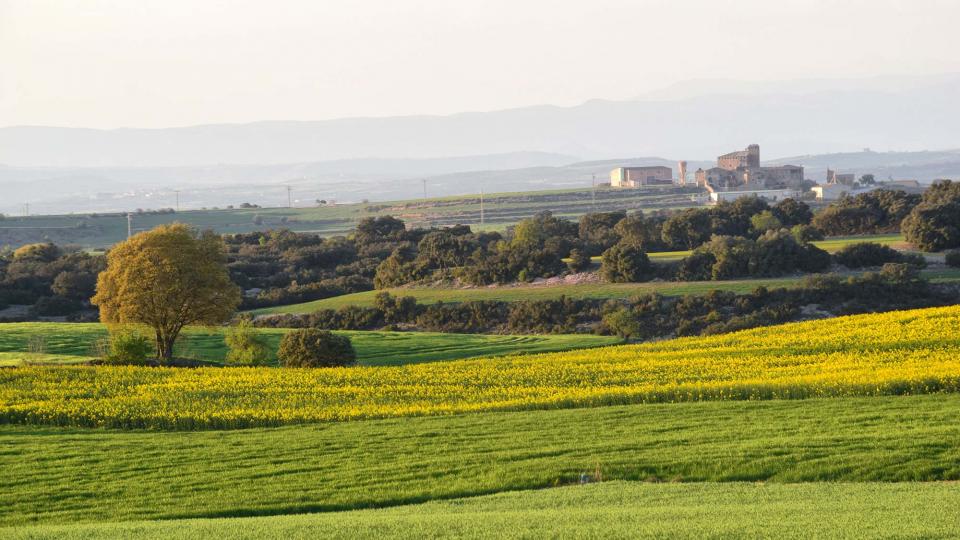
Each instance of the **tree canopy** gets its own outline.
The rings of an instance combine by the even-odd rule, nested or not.
[[[170,225],[162,225],[150,231],[138,234],[112,248],[107,256],[107,269],[98,275],[96,294],[91,301],[99,307],[101,321],[110,324],[139,324],[148,326],[155,331],[158,357],[165,360],[172,359],[173,346],[181,330],[187,325],[220,323],[231,319],[240,301],[240,290],[229,278],[222,239],[210,231],[199,233],[186,225],[177,223]]]

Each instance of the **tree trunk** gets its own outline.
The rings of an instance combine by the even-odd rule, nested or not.
[[[157,338],[157,347],[158,359],[163,363],[169,363],[172,359],[174,346],[177,336],[161,335],[158,331]]]

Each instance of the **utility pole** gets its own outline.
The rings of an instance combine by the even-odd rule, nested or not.
[[[480,222],[482,226],[485,222],[484,203],[484,193],[482,188],[480,191]]]
[[[132,235],[132,228],[133,214],[128,212],[127,217],[127,238],[129,239]]]
[[[179,212],[180,210],[180,190],[174,190],[174,191],[176,198],[176,211]]]
[[[29,203],[25,203],[24,206],[24,215],[25,217],[29,217]]]
[[[292,186],[288,185],[286,187],[288,199],[288,208],[292,208],[292,197],[291,193],[292,189]]]
[[[423,178],[422,182],[423,186],[423,196],[424,202],[426,202],[427,196],[427,180]]]
[[[596,205],[596,175],[592,175],[592,186],[591,190],[592,202],[592,206],[595,207]]]

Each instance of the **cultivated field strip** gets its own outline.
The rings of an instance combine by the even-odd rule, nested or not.
[[[620,341],[616,337],[587,335],[491,335],[420,332],[360,331],[342,331],[337,333],[350,337],[357,352],[359,365],[371,366],[454,360],[482,356],[552,352],[614,344]],[[0,366],[9,365],[89,362],[96,353],[96,342],[107,337],[107,327],[97,323],[60,323],[32,322],[3,324],[0,333]],[[192,327],[185,330],[175,350],[177,356],[217,363],[225,359],[227,352],[223,328]],[[269,350],[275,351],[287,329],[262,328],[257,331],[267,341]]]
[[[375,368],[289,369],[260,368],[194,369],[127,367],[30,367],[0,371],[0,421],[10,423],[165,429],[219,429],[404,416],[438,415],[482,411],[584,407],[619,404],[722,400],[798,399],[815,397],[919,394],[960,391],[960,306],[865,315],[748,330],[732,334],[569,352]]]

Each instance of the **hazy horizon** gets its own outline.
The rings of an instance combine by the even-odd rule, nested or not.
[[[458,114],[546,105],[569,107],[593,100],[628,100],[693,80],[768,81],[925,76],[960,72],[960,59],[954,54],[953,21],[960,19],[960,3],[941,0],[828,1],[814,0],[721,2],[700,0],[674,2],[607,0],[589,3],[480,1],[451,3],[432,0],[402,3],[378,0],[361,3],[336,0],[321,3],[293,0],[268,4],[250,1],[224,3],[177,0],[151,4],[104,0],[68,1],[52,3],[0,0],[0,126],[48,126],[90,128],[161,128],[216,124]]]

